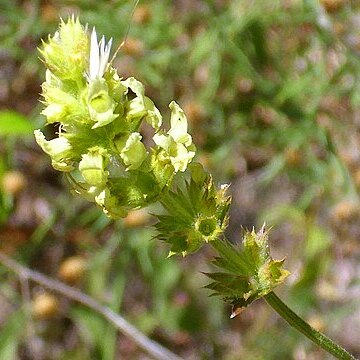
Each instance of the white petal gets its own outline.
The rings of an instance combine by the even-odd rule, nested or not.
[[[103,35],[99,43],[100,57],[100,58],[103,57],[105,49],[105,39],[104,35]]]
[[[98,72],[99,77],[102,77],[106,69],[106,67],[108,63],[110,53],[112,42],[112,37],[106,46],[105,49],[101,49],[100,61],[99,70],[99,74]]]
[[[102,36],[98,44],[97,39],[97,35],[94,27],[91,36],[90,51],[89,68],[89,72],[87,76],[88,81],[96,80],[94,79],[98,78],[102,78],[106,69],[108,62],[112,43],[112,39],[106,44],[105,36]]]
[[[95,79],[98,73],[99,69],[99,60],[100,62],[99,55],[99,47],[97,41],[97,35],[94,27],[92,32],[91,39],[90,49],[89,70],[89,78],[91,79]]]

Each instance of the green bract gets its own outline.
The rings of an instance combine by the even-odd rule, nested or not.
[[[159,222],[155,225],[158,232],[157,238],[171,244],[170,255],[177,254],[181,254],[184,256],[197,250],[205,243],[218,239],[222,234],[226,228],[228,223],[228,211],[231,199],[226,194],[227,186],[223,186],[218,189],[216,188],[210,175],[205,172],[200,164],[194,163],[191,167],[192,172],[191,180],[162,196],[161,202],[168,214],[163,215],[157,215]]]
[[[143,84],[134,78],[121,79],[109,61],[112,39],[107,44],[103,36],[99,42],[94,28],[90,35],[86,27],[82,27],[78,19],[72,17],[67,22],[61,21],[58,31],[43,42],[41,52],[46,68],[46,79],[42,86],[42,94],[45,107],[42,113],[46,118],[47,124],[59,123],[58,137],[48,141],[40,130],[35,130],[35,140],[50,157],[54,168],[66,173],[74,192],[95,203],[110,217],[126,216],[128,210],[145,206],[160,199],[170,186],[176,173],[185,171],[195,154],[195,147],[187,130],[187,121],[183,112],[175,102],[170,103],[171,115],[169,131],[162,130],[162,116],[152,101],[146,96]],[[145,146],[141,132],[141,125],[145,120],[154,130],[153,147]]]
[[[228,242],[220,240],[213,244],[220,256],[214,260],[214,264],[222,271],[206,274],[214,281],[206,287],[214,291],[213,295],[218,295],[223,297],[225,301],[231,303],[233,307],[232,317],[236,316],[239,312],[253,301],[266,295],[272,291],[275,287],[282,283],[289,274],[289,272],[283,268],[284,259],[280,260],[275,260],[271,258],[268,242],[268,233],[264,226],[259,232],[251,231],[246,231],[243,238],[243,245],[241,249],[234,246]]]

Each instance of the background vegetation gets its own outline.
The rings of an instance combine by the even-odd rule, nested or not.
[[[275,258],[286,256],[286,267],[293,274],[277,292],[315,327],[328,334],[356,355],[360,357],[360,242],[360,156],[359,145],[360,115],[360,8],[357,1],[335,0],[257,0],[141,0],[130,21],[133,1],[0,0],[0,250],[32,268],[77,287],[122,314],[146,334],[186,359],[325,359],[330,358],[285,324],[265,303],[259,300],[234,320],[229,319],[230,309],[201,288],[208,282],[200,272],[209,270],[206,262],[212,256],[210,248],[184,259],[167,257],[167,247],[153,241],[152,219],[145,210],[132,213],[122,221],[112,222],[93,206],[71,195],[61,174],[52,170],[48,158],[35,144],[31,130],[44,124],[38,99],[45,68],[38,59],[40,40],[56,30],[59,18],[78,13],[82,21],[120,44],[130,23],[129,37],[114,63],[121,77],[135,76],[146,85],[147,93],[164,113],[173,98],[183,107],[191,124],[191,132],[198,149],[198,158],[220,183],[232,183],[233,204],[228,236],[235,242],[241,237],[241,227],[260,226],[264,221],[272,227],[271,242]],[[0,267],[0,359],[142,359],[147,357],[127,338],[118,333],[96,313],[33,284],[28,294],[17,277]]]

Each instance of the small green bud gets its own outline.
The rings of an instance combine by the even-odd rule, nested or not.
[[[50,75],[47,80],[42,86],[43,94],[47,107],[41,113],[46,116],[48,123],[61,122],[67,124],[73,123],[75,117],[79,122],[79,118],[84,111],[83,105],[70,93],[63,90],[62,84],[56,84],[49,78],[54,75]]]
[[[124,97],[127,90],[126,86],[124,86],[121,82],[121,80],[115,69],[110,66],[109,66],[108,70],[104,73],[104,78],[108,87],[109,91],[109,93],[116,103],[118,103],[124,100]]]
[[[43,42],[43,47],[40,51],[47,66],[53,74],[62,80],[73,80],[78,81],[83,78],[83,73],[87,70],[88,62],[89,39],[86,31],[77,18],[71,17],[67,22],[61,21],[59,30],[53,37],[49,37],[48,42]]]
[[[150,160],[150,164],[151,170],[154,176],[159,187],[162,189],[171,185],[175,173],[174,168],[164,150],[160,149],[153,149]]]
[[[195,225],[195,230],[201,234],[206,242],[211,241],[211,240],[217,238],[219,234],[220,235],[222,231],[218,226],[218,222],[215,216],[212,216],[208,217],[200,217],[196,220]]]

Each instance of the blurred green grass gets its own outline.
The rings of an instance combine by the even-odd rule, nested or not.
[[[148,217],[141,212],[122,222],[111,223],[96,209],[71,196],[61,176],[53,171],[47,159],[24,131],[44,125],[38,101],[44,71],[36,48],[41,46],[40,40],[56,30],[59,18],[74,14],[120,45],[130,24],[129,35],[115,62],[121,77],[135,76],[145,84],[147,92],[164,113],[173,98],[183,107],[189,119],[200,160],[219,182],[231,182],[234,200],[228,236],[235,241],[240,237],[241,225],[252,227],[266,222],[272,227],[272,244],[276,255],[287,256],[287,268],[294,274],[280,290],[293,307],[355,354],[360,354],[357,331],[360,327],[359,299],[360,213],[358,193],[360,186],[359,118],[360,90],[359,86],[360,60],[359,6],[356,1],[337,0],[307,1],[285,0],[281,1],[215,0],[140,1],[131,20],[133,1],[20,1],[0,0],[0,97],[1,117],[10,110],[13,117],[0,124],[0,176],[2,183],[0,198],[0,249],[55,278],[64,260],[75,255],[83,257],[88,265],[79,287],[123,314],[147,334],[186,358],[223,359],[327,359],[325,355],[283,324],[260,302],[253,305],[237,319],[230,321],[227,317],[229,310],[201,288],[207,280],[198,272],[206,271],[207,249],[186,259],[166,259],[166,249],[153,241]],[[17,279],[1,269],[0,298],[0,359],[42,358],[47,359],[133,359],[141,356],[138,350],[94,313],[60,298],[58,313],[50,319],[29,318],[29,304],[22,298]],[[35,286],[30,289],[33,297],[42,290]],[[18,182],[14,191],[14,171]],[[20,331],[18,323],[27,324]]]

